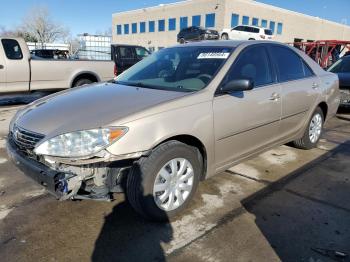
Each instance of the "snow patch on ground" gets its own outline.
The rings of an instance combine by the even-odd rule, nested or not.
[[[41,195],[45,194],[46,190],[43,188],[44,189],[35,190],[24,193],[24,195],[26,198],[30,198],[37,197]]]
[[[229,169],[231,171],[235,173],[236,173],[248,176],[254,178],[259,179],[260,173],[257,169],[247,164],[243,163],[241,163]]]
[[[4,219],[14,208],[8,208],[4,205],[0,205],[0,220]]]
[[[6,140],[2,138],[0,138],[0,148],[5,148],[6,142]]]
[[[171,223],[174,232],[173,239],[170,244],[170,248],[166,249],[166,254],[170,254],[177,249],[182,247],[204,234],[211,229],[217,225],[213,223],[206,222],[204,218],[208,216],[211,213],[215,213],[215,210],[224,206],[224,201],[221,196],[207,194],[203,194],[202,197],[204,204],[200,207],[194,210],[189,214],[184,216],[180,219]]]
[[[5,158],[0,158],[0,164],[3,164],[7,162],[7,159]]]
[[[287,163],[295,161],[297,159],[297,155],[293,150],[288,148],[289,147],[281,147],[274,149],[264,153],[259,156],[264,159],[267,163],[274,165],[283,165]]]

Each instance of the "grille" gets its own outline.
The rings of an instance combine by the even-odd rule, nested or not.
[[[16,125],[13,129],[13,131],[11,133],[13,140],[21,149],[27,149],[32,150],[40,140],[44,138],[44,135],[43,135],[26,130],[21,128],[17,126]]]

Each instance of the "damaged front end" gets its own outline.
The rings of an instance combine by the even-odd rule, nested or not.
[[[36,154],[34,149],[36,144],[43,139],[43,136],[20,128],[16,128],[9,133],[7,144],[7,150],[10,157],[21,171],[44,187],[59,200],[73,199],[112,200],[114,192],[123,192],[125,178],[134,161],[147,152],[139,152],[125,155],[117,156],[110,154],[107,150],[103,149],[94,155],[87,158],[54,157]]]

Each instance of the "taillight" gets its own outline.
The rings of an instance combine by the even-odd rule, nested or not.
[[[259,36],[263,39],[265,39],[265,35],[261,35]]]
[[[117,68],[116,63],[114,66],[114,74],[116,77],[118,72]]]

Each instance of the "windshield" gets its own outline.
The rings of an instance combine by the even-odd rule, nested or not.
[[[350,58],[344,58],[340,59],[331,66],[328,70],[329,72],[336,73],[350,73]]]
[[[198,91],[206,87],[216,74],[219,69],[225,62],[231,53],[233,49],[225,47],[190,47],[178,47],[162,49],[141,61],[117,77],[116,82],[121,84],[149,88],[173,91],[186,92]]]

